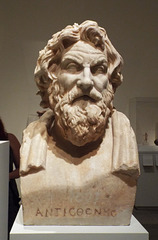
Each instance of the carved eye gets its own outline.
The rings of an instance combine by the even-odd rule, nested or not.
[[[69,72],[73,72],[77,71],[78,67],[76,63],[70,63],[66,66],[66,70],[71,71]]]
[[[103,64],[99,65],[101,64],[93,66],[92,65],[91,70],[92,74],[105,74],[107,71],[107,66]]]
[[[82,67],[82,66],[75,62],[70,62],[66,64],[65,64],[64,68],[67,72],[74,73],[81,71]]]

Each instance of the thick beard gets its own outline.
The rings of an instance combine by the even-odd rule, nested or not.
[[[97,101],[100,95],[99,95],[98,91],[94,90],[91,95],[93,99],[89,97],[86,99],[84,99],[82,91],[75,86],[70,92],[64,94],[64,97],[59,93],[54,95],[54,91],[52,96],[50,93],[50,98],[51,108],[54,109],[55,117],[58,126],[63,135],[64,139],[68,140],[74,145],[78,146],[82,146],[88,143],[95,141],[99,138],[103,136],[109,116],[111,112],[111,105],[112,97],[106,89],[102,95],[102,99]],[[60,89],[58,85],[55,89]],[[54,88],[50,90],[55,90],[53,85]],[[57,85],[59,84],[56,82]]]

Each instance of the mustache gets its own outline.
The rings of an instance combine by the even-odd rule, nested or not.
[[[76,86],[74,86],[74,88],[68,92],[67,97],[68,102],[69,104],[74,102],[78,100],[83,97],[83,99],[88,100],[90,100],[94,102],[100,101],[102,98],[102,94],[95,89],[94,87],[89,91],[85,92],[87,91],[82,91],[81,89]]]

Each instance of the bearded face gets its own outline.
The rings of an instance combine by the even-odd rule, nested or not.
[[[62,60],[57,72],[57,80],[53,82],[53,83],[49,90],[50,93],[49,98],[50,106],[54,111],[57,124],[61,131],[64,138],[77,146],[82,146],[88,143],[96,140],[104,134],[106,123],[111,111],[110,107],[112,99],[112,94],[107,89],[108,80],[107,75],[107,60],[105,55],[100,50],[95,48],[84,42],[78,42],[69,49],[63,54]]]

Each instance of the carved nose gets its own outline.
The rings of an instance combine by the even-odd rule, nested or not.
[[[81,77],[77,82],[77,86],[84,91],[90,90],[93,86],[93,82],[91,77],[91,73],[89,68],[85,68]]]

